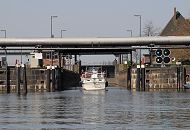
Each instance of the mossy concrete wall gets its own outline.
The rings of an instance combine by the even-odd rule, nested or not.
[[[27,86],[28,90],[47,90],[47,86],[46,82],[47,78],[47,72],[45,68],[26,68],[26,70]],[[61,69],[60,74],[60,79],[59,77],[60,83],[59,90],[69,89],[71,87],[77,87],[79,84],[80,79],[80,75],[78,73],[63,69]],[[17,77],[17,71],[15,67],[9,67],[8,69],[9,75],[8,73],[9,85],[12,91],[16,91]],[[6,69],[4,68],[0,68],[0,91],[6,91]],[[21,90],[24,89],[23,86],[23,82],[24,78],[23,75],[23,71],[21,67],[20,79],[21,78],[20,82]],[[51,83],[51,78],[50,81]]]
[[[176,89],[178,88],[177,75],[177,66],[172,66],[174,67],[149,67],[145,68],[145,88],[148,89]],[[115,81],[118,86],[120,86],[127,87],[128,83],[127,82],[127,73],[128,73],[125,65],[118,65],[118,67],[116,66]],[[180,70],[179,77],[178,81],[180,81],[180,86],[182,89],[182,85],[184,82],[185,78],[184,73],[184,67],[186,70],[186,74],[189,75],[189,78],[186,78],[187,81],[190,81],[190,70],[190,66],[178,66],[178,67]],[[130,74],[131,72],[131,89],[136,89],[137,72],[137,68],[132,68]]]

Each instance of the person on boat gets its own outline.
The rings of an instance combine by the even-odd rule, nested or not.
[[[189,75],[187,73],[186,78],[186,82],[190,82]]]

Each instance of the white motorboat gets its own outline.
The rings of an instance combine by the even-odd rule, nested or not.
[[[190,82],[187,82],[183,84],[184,89],[190,89]]]
[[[85,90],[105,90],[105,89],[108,84],[105,78],[105,73],[96,71],[95,69],[91,69],[93,70],[89,72],[84,72],[86,73],[82,74],[81,78],[82,88]]]

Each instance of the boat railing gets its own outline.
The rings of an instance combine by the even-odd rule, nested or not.
[[[91,78],[93,74],[94,75],[97,75],[97,78],[105,78],[105,75],[107,75],[103,72],[97,73],[88,72],[86,72],[82,74],[81,77],[82,78]],[[94,77],[94,76],[93,75],[93,77]]]

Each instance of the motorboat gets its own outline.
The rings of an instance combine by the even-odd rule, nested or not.
[[[96,71],[98,70],[92,69],[91,71],[87,71],[82,74],[81,76],[81,80],[82,88],[85,90],[105,90],[106,86],[107,88],[108,82],[106,81],[105,74],[105,73],[101,71],[101,72]]]
[[[183,84],[184,89],[190,89],[190,82],[187,82]]]

